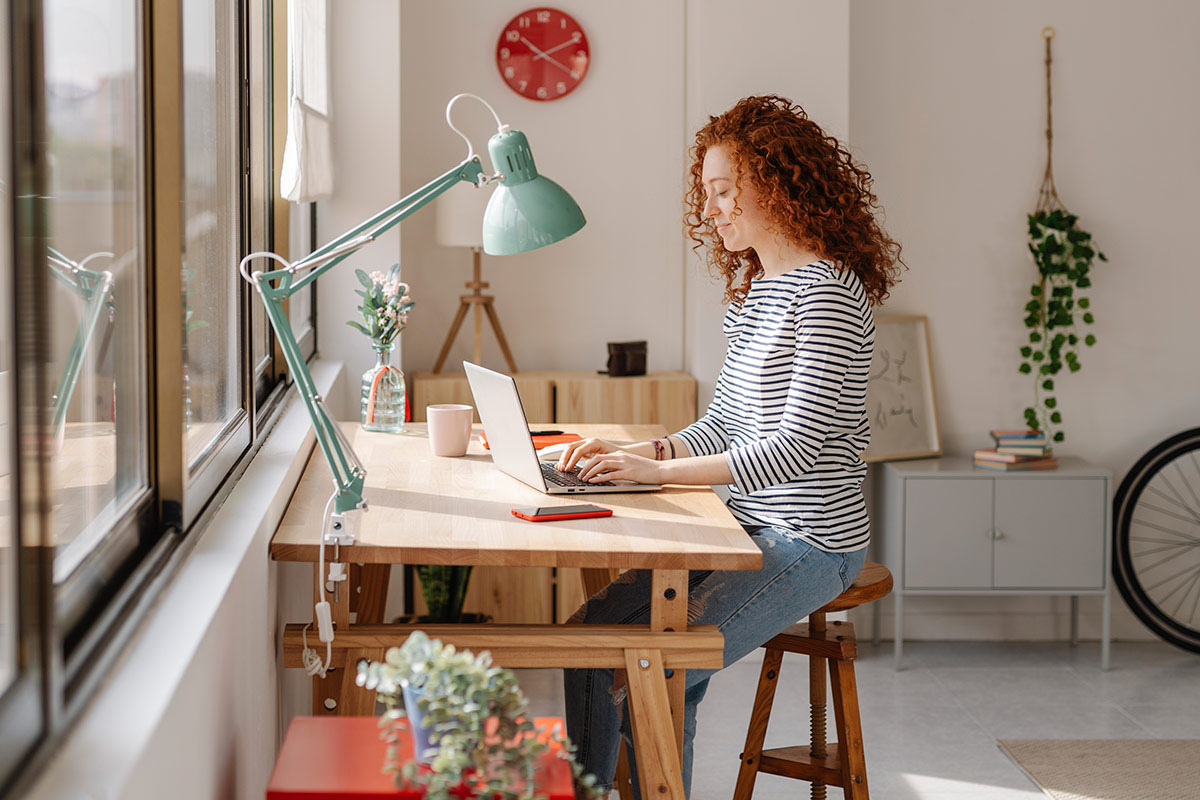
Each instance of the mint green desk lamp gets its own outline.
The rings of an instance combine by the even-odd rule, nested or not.
[[[446,122],[469,145],[466,160],[310,254],[292,263],[272,252],[253,252],[241,260],[239,274],[258,289],[298,391],[313,423],[319,447],[333,474],[335,488],[323,521],[322,544],[353,545],[355,536],[346,523],[345,512],[367,507],[362,495],[365,470],[325,406],[317,391],[284,309],[283,302],[346,259],[349,255],[459,183],[470,183],[475,191],[487,186],[495,187],[482,220],[484,251],[494,255],[516,254],[539,248],[570,236],[585,226],[584,216],[572,197],[556,183],[538,173],[526,135],[503,124],[490,104],[473,94],[458,94],[446,106]],[[491,112],[499,129],[487,145],[495,174],[484,175],[480,159],[468,138],[452,124],[451,111],[454,104],[465,96],[481,101]],[[248,272],[248,263],[261,257],[276,262],[280,267],[268,272]]]

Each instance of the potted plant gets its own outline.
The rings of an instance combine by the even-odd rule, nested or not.
[[[1028,343],[1021,346],[1019,372],[1033,378],[1034,402],[1023,410],[1027,428],[1043,432],[1048,442],[1064,442],[1063,417],[1056,395],[1056,378],[1064,368],[1073,374],[1082,368],[1079,360],[1080,346],[1092,347],[1096,341],[1094,333],[1077,327],[1078,322],[1090,326],[1094,321],[1089,298],[1085,293],[1091,286],[1091,272],[1096,260],[1107,261],[1088,231],[1080,225],[1078,216],[1068,212],[1058,196],[1053,174],[1052,147],[1051,78],[1053,27],[1042,29],[1045,47],[1047,122],[1046,128],[1047,158],[1035,211],[1028,215],[1028,249],[1037,266],[1038,276],[1030,288],[1030,298],[1024,306],[1024,324],[1028,331]]]
[[[387,708],[379,724],[390,744],[384,771],[392,773],[397,786],[421,787],[430,800],[451,800],[464,784],[483,797],[533,798],[536,761],[547,751],[546,734],[559,745],[559,754],[570,762],[575,784],[587,798],[600,798],[593,775],[584,775],[574,757],[574,747],[558,725],[551,731],[535,731],[527,701],[510,670],[492,665],[490,653],[471,654],[415,631],[401,647],[389,648],[383,662],[363,662],[358,667],[357,683],[374,692]],[[417,759],[401,765],[396,746],[396,732],[406,726],[410,729]]]
[[[454,623],[468,621],[463,613],[463,607],[473,566],[418,565],[414,568],[420,580],[421,591],[427,607],[427,613],[416,620],[419,622],[436,623]],[[486,621],[481,615],[472,615],[476,618],[469,621]]]

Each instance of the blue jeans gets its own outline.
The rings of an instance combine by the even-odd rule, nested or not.
[[[689,574],[689,621],[696,625],[716,625],[724,637],[724,665],[729,666],[793,624],[830,602],[852,584],[865,560],[865,548],[849,553],[829,553],[769,527],[747,527],[747,531],[763,553],[761,570],[693,571]],[[585,773],[595,774],[598,786],[611,790],[621,737],[632,742],[627,714],[623,713],[624,691],[613,693],[614,671],[610,669],[565,669],[564,676],[567,733],[578,748],[577,757]],[[651,573],[645,569],[627,572],[587,602],[572,620],[588,624],[648,624],[650,616]],[[690,794],[697,707],[715,670],[690,669],[686,672],[684,707],[684,737],[682,771],[685,793]],[[635,796],[641,797],[633,750],[629,748],[629,763]]]

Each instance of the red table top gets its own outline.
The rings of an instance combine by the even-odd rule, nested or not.
[[[266,800],[362,800],[380,798],[421,798],[421,792],[410,789],[397,789],[389,775],[382,772],[388,744],[381,739],[377,717],[295,717],[289,726],[266,791]],[[570,765],[552,750],[542,756],[542,767],[537,776],[537,796],[558,800],[574,800]],[[537,718],[534,723],[539,730],[550,730],[562,721],[555,718]],[[399,752],[412,754],[412,744],[408,732],[400,732]]]

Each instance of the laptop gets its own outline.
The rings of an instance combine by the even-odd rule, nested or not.
[[[588,483],[578,477],[578,465],[573,472],[560,472],[553,463],[541,461],[534,446],[515,382],[511,377],[465,361],[463,365],[488,441],[495,465],[502,471],[528,485],[549,494],[616,493],[655,491],[661,489],[660,485],[620,481]]]

